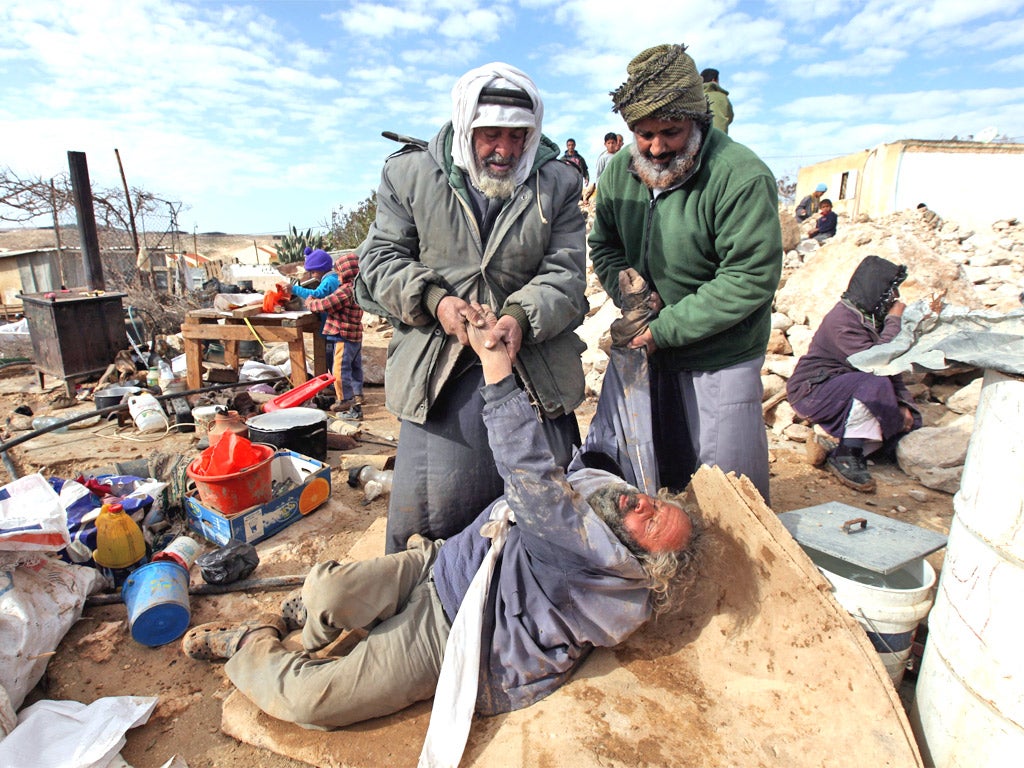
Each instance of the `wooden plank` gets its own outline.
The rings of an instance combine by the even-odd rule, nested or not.
[[[230,313],[233,318],[250,318],[255,315],[262,314],[262,305],[255,304],[233,309]]]

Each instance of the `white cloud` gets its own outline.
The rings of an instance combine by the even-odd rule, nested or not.
[[[404,10],[390,6],[366,3],[355,3],[352,7],[326,16],[329,19],[339,21],[345,29],[353,33],[373,38],[381,38],[400,33],[425,32],[433,29],[438,22],[432,17],[418,10]]]

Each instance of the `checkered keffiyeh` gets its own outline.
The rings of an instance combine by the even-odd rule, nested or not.
[[[679,44],[664,44],[647,49],[635,57],[627,66],[628,80],[612,93],[613,111],[620,113],[631,130],[637,122],[647,118],[678,120],[689,118],[707,122],[711,120],[711,113],[703,88],[703,81],[692,58],[685,53],[686,46]]]

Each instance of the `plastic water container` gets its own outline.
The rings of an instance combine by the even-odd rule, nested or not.
[[[161,405],[151,393],[142,393],[128,398],[129,410],[138,430],[144,433],[169,430],[169,421]]]

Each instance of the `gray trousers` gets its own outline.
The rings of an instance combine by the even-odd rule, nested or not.
[[[301,635],[305,651],[287,651],[279,640],[261,637],[246,644],[224,665],[230,681],[263,711],[276,718],[310,728],[331,729],[396,712],[434,694],[450,626],[433,585],[432,566],[441,541],[372,560],[344,563],[330,561],[316,565],[307,576],[301,595],[308,615]],[[344,630],[366,627],[370,634],[345,656],[314,658],[308,654],[333,642]]]
[[[769,470],[767,434],[761,407],[763,392],[760,373],[765,358],[759,358],[715,371],[651,371],[653,423],[661,484],[678,491],[683,489],[694,472],[703,464],[748,477],[769,505]]]

